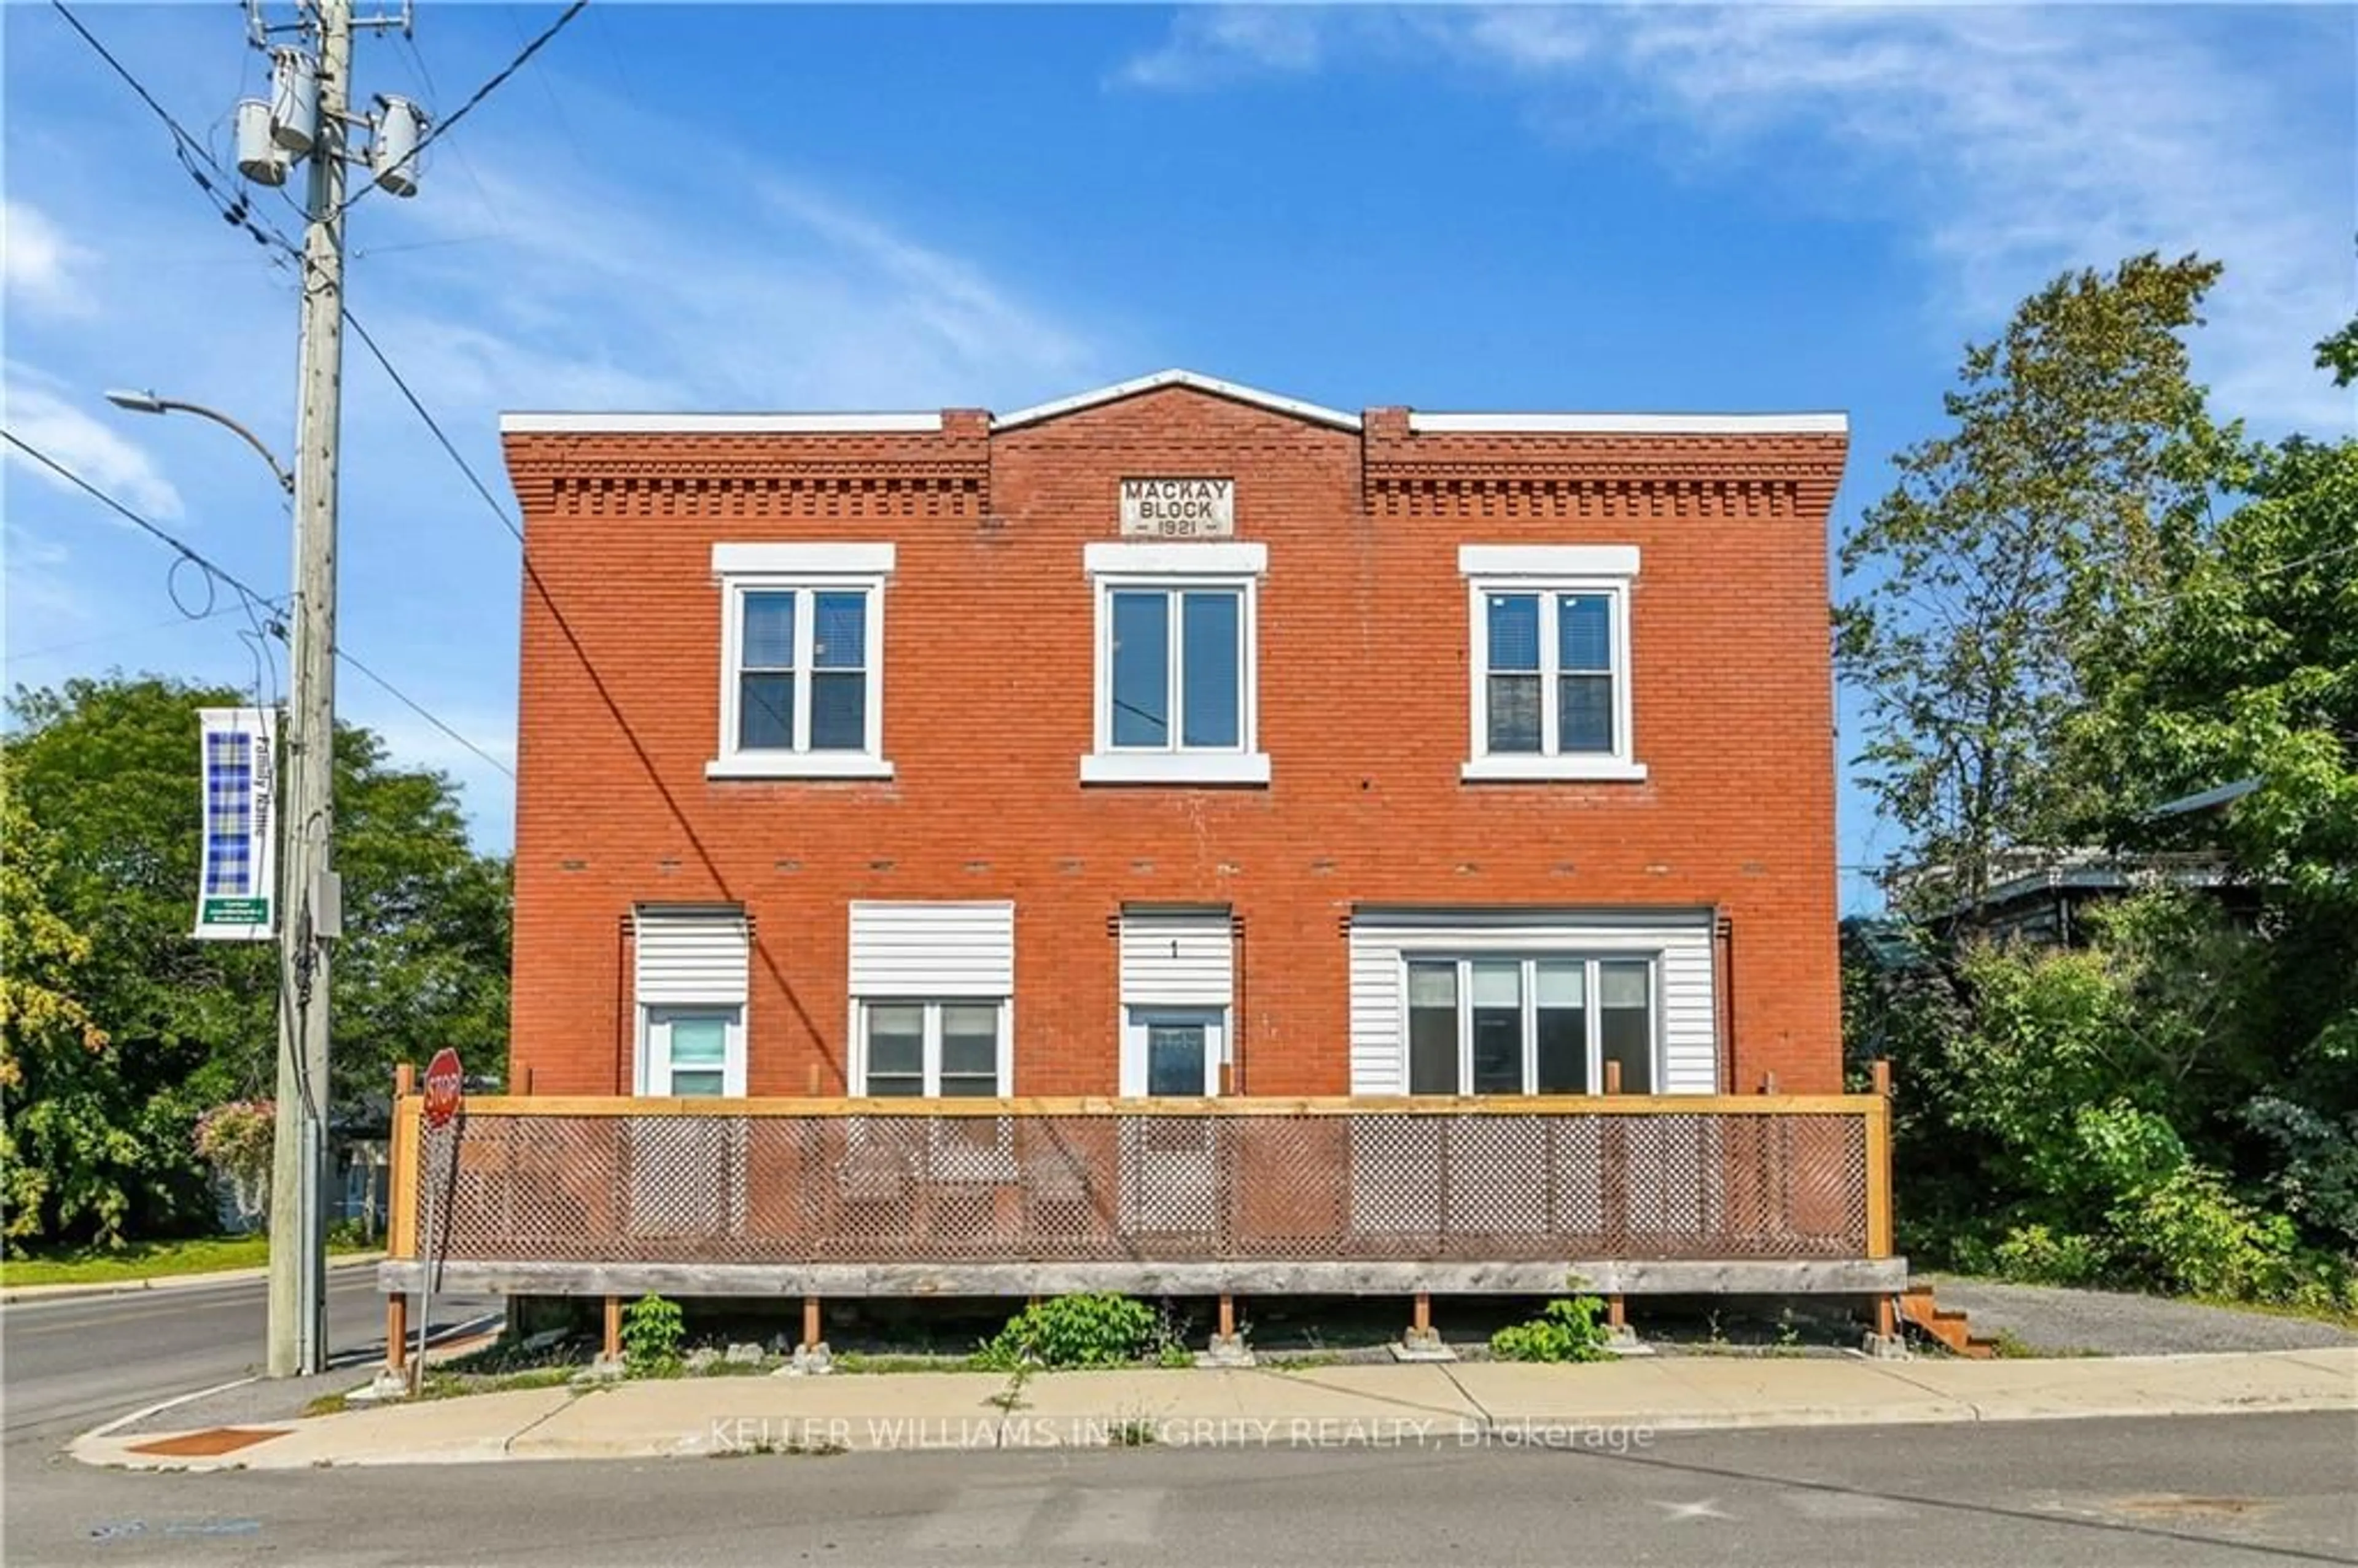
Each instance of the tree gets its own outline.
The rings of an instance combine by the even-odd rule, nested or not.
[[[195,941],[190,937],[200,854],[196,708],[239,704],[239,694],[151,677],[114,677],[16,694],[10,707],[20,729],[5,744],[27,813],[55,849],[49,883],[55,912],[91,943],[78,993],[114,1042],[110,1054],[128,1100],[162,1119],[151,1141],[170,1144],[177,1187],[129,1217],[133,1231],[187,1222],[201,1211],[202,1174],[189,1144],[197,1112],[223,1101],[270,1094],[275,1087],[276,961],[271,945]],[[358,727],[338,727],[336,863],[344,880],[344,935],[333,947],[332,1097],[342,1104],[385,1092],[394,1062],[423,1062],[439,1044],[456,1044],[479,1071],[499,1071],[504,1054],[509,930],[507,863],[471,849],[451,783],[438,773],[394,767],[377,738]],[[117,1133],[128,1127],[120,1107],[107,1112]]]
[[[2222,268],[2191,255],[2171,263],[2146,254],[2109,273],[2067,273],[2023,303],[1998,341],[1968,346],[1957,386],[1943,401],[1953,429],[1899,453],[1898,485],[1867,512],[1841,550],[1842,568],[1860,584],[1836,613],[1838,666],[1866,696],[1873,732],[1859,759],[1882,812],[1907,831],[1913,859],[1949,870],[1954,892],[1970,897],[1986,889],[1996,851],[2035,840],[2081,808],[2050,749],[2061,719],[2076,701],[2086,636],[2198,543],[2206,523],[2210,461],[2235,446],[2236,433],[2210,426],[2182,339]]]
[[[0,948],[6,959],[0,979],[0,1202],[5,1206],[5,1238],[11,1242],[38,1235],[56,1221],[84,1224],[103,1237],[119,1237],[137,1191],[157,1173],[145,1157],[151,1151],[124,1128],[137,1121],[142,1109],[122,1083],[118,1054],[80,992],[92,944],[51,905],[58,860],[55,838],[31,821],[5,752],[0,754]]]
[[[2089,705],[2070,728],[2066,741],[2086,771],[2106,769],[2122,781],[2102,830],[2117,841],[2163,845],[2192,827],[2228,851],[2261,903],[2271,975],[2236,1022],[2271,1064],[2266,1086],[2237,1112],[2276,1156],[2272,1182],[2297,1213],[2358,1241],[2358,439],[2327,445],[2295,437],[2262,455],[2244,484],[2248,495],[2218,529],[2215,546],[2169,582],[2148,610],[2154,631],[2117,663],[2093,667]],[[2148,817],[2151,805],[2210,785],[2247,779],[2256,787],[2197,822]]]

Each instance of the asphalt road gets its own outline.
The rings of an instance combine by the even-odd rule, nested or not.
[[[1808,1568],[1850,1563],[2169,1565],[2358,1562],[2353,1417],[2320,1415],[1752,1432],[1663,1437],[1621,1453],[1523,1449],[1137,1450],[797,1456],[161,1476],[50,1466],[28,1487],[11,1476],[5,1544],[10,1564],[511,1563],[524,1564],[870,1563],[1025,1565],[1251,1563],[1331,1568],[1337,1564],[1684,1563]]]
[[[11,1471],[82,1431],[144,1405],[258,1372],[265,1353],[265,1285],[259,1279],[217,1284],[18,1303],[0,1309],[0,1411]],[[358,1364],[382,1358],[384,1298],[374,1288],[374,1270],[365,1265],[330,1271],[329,1338],[339,1363]],[[436,1303],[436,1325],[497,1305],[479,1300]]]

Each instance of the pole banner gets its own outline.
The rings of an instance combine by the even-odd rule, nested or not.
[[[276,711],[267,708],[200,708],[202,831],[200,898],[194,935],[198,939],[265,941],[275,939],[276,856]]]

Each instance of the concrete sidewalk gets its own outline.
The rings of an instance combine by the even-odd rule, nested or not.
[[[268,1267],[262,1266],[110,1281],[21,1286],[0,1286],[0,1305],[211,1286],[266,1278]],[[330,1271],[375,1264],[384,1260],[383,1251],[331,1254],[326,1264]],[[5,1280],[5,1271],[0,1271],[0,1280]]]
[[[1133,1370],[1010,1377],[964,1372],[783,1377],[712,1377],[626,1383],[587,1391],[546,1389],[442,1400],[247,1428],[80,1438],[70,1451],[84,1463],[152,1469],[292,1469],[330,1465],[444,1464],[529,1459],[673,1457],[741,1454],[1159,1444],[1627,1447],[1639,1433],[1721,1428],[2358,1411],[2358,1348],[2201,1356],[1997,1361],[1657,1357],[1566,1367],[1487,1363],[1345,1366],[1301,1370]]]

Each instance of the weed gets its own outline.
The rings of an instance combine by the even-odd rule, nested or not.
[[[1550,1300],[1536,1319],[1498,1329],[1489,1343],[1493,1355],[1503,1360],[1559,1363],[1596,1361],[1607,1357],[1608,1331],[1601,1321],[1606,1303],[1593,1295]]]
[[[633,1377],[676,1376],[681,1365],[680,1347],[685,1327],[682,1311],[677,1303],[652,1292],[631,1303],[625,1310],[622,1330],[625,1366]]]
[[[1029,1305],[978,1352],[976,1365],[997,1371],[1031,1364],[1055,1368],[1124,1366],[1138,1359],[1158,1340],[1155,1314],[1137,1300],[1107,1292],[1058,1297]]]

